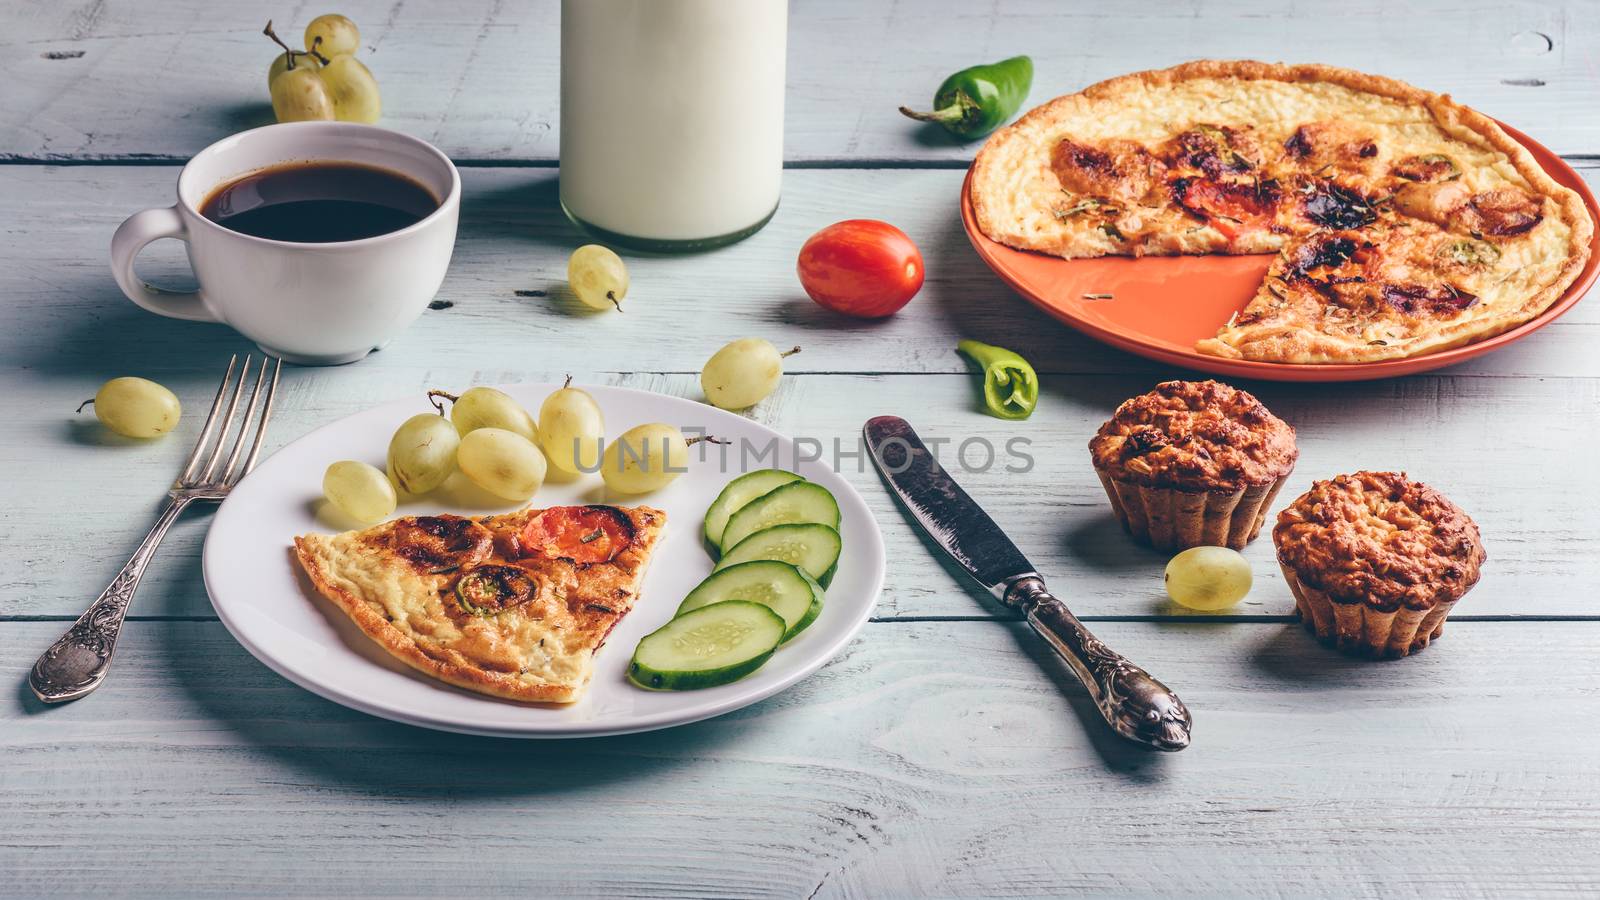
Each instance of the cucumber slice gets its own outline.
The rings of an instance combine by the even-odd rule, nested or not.
[[[753,560],[769,559],[782,561],[796,566],[824,586],[830,581],[841,551],[842,541],[837,530],[829,526],[816,524],[791,524],[776,526],[754,533],[727,551],[717,565],[717,570]]]
[[[755,532],[778,525],[798,523],[811,523],[824,525],[837,529],[840,522],[840,513],[835,498],[824,488],[811,482],[797,481],[774,489],[749,502],[731,516],[722,536],[722,547],[731,548]]]
[[[784,484],[804,480],[798,474],[778,469],[765,469],[748,473],[730,481],[709,508],[704,519],[704,534],[710,545],[720,551],[722,547],[721,539],[729,518],[735,512],[753,500]]]
[[[769,606],[742,600],[728,600],[683,613],[639,642],[629,668],[629,679],[641,687],[664,690],[690,690],[730,683],[760,668],[774,652],[788,630],[783,618]]]
[[[789,631],[784,638],[785,643],[792,639],[802,632],[819,617],[822,611],[825,592],[823,585],[802,570],[798,570],[805,579],[812,590],[812,601],[806,612],[799,621]]]
[[[797,634],[820,612],[823,590],[816,581],[792,564],[774,560],[758,560],[729,566],[715,572],[689,593],[675,614],[679,616],[695,609],[730,600],[742,600],[760,603],[771,608],[783,618],[786,624],[785,641]]]

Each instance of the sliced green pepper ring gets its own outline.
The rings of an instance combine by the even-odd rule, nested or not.
[[[1440,248],[1438,255],[1448,262],[1469,266],[1482,266],[1492,264],[1500,258],[1501,254],[1498,248],[1484,241],[1462,239],[1447,243]]]
[[[958,343],[958,351],[968,356],[982,368],[983,388],[986,412],[1002,419],[1019,420],[1028,418],[1036,406],[1038,397],[1038,378],[1032,366],[1024,359],[1013,351],[971,340],[963,340]]]
[[[467,573],[457,582],[454,591],[458,604],[468,613],[479,616],[491,616],[531,600],[536,588],[533,579],[521,568],[503,565],[482,565]]]

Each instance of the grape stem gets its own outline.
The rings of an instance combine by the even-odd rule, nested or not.
[[[312,49],[308,51],[291,49],[275,32],[270,18],[261,32],[284,50],[287,57],[285,71],[295,69],[296,57],[301,56],[311,56],[320,63],[325,65],[330,61],[315,50],[315,43],[321,41],[321,37],[316,38]]]
[[[563,385],[563,389],[570,388],[573,378],[569,373],[565,378]]]
[[[781,358],[786,358],[801,352],[802,348],[797,345],[790,350],[779,354]]]
[[[720,445],[726,445],[731,444],[730,440],[718,438],[713,436],[705,435],[686,439],[685,446],[692,446],[699,443],[710,443]]]
[[[441,390],[434,390],[427,391],[427,397],[428,401],[438,412],[441,417],[445,416],[446,412],[443,403],[439,402],[439,398],[443,398],[451,402],[452,404],[458,400],[460,396]]]
[[[620,305],[620,301],[616,298],[614,291],[607,291],[606,298],[612,302],[617,311],[622,312],[623,311]]]
[[[86,407],[94,404],[95,402],[94,398],[90,398],[78,406],[75,412],[80,413]]]

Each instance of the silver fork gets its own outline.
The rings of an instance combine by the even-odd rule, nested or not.
[[[47,704],[74,700],[93,692],[105,679],[126,612],[148,564],[163,537],[184,510],[195,501],[220,501],[255,466],[270,417],[282,361],[264,356],[249,391],[248,404],[241,412],[241,402],[251,375],[252,359],[248,354],[235,382],[238,354],[233,355],[195,447],[169,494],[168,503],[149,533],[112,582],[78,620],[37,660],[29,674],[28,683],[37,697]],[[231,450],[225,453],[231,432],[234,436]]]

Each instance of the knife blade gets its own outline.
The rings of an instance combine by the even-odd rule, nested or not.
[[[1002,599],[1011,580],[1037,573],[1015,544],[947,472],[904,419],[885,415],[870,419],[865,427],[866,440],[875,464],[908,512],[948,555],[997,599]]]
[[[883,479],[917,525],[974,579],[1001,602],[1022,612],[1030,627],[1050,644],[1084,685],[1107,724],[1120,736],[1153,749],[1179,751],[1189,744],[1193,721],[1185,705],[1165,686],[1099,640],[1045,586],[1043,578],[986,512],[963,490],[905,420],[894,415],[870,418],[863,429],[868,451]]]

